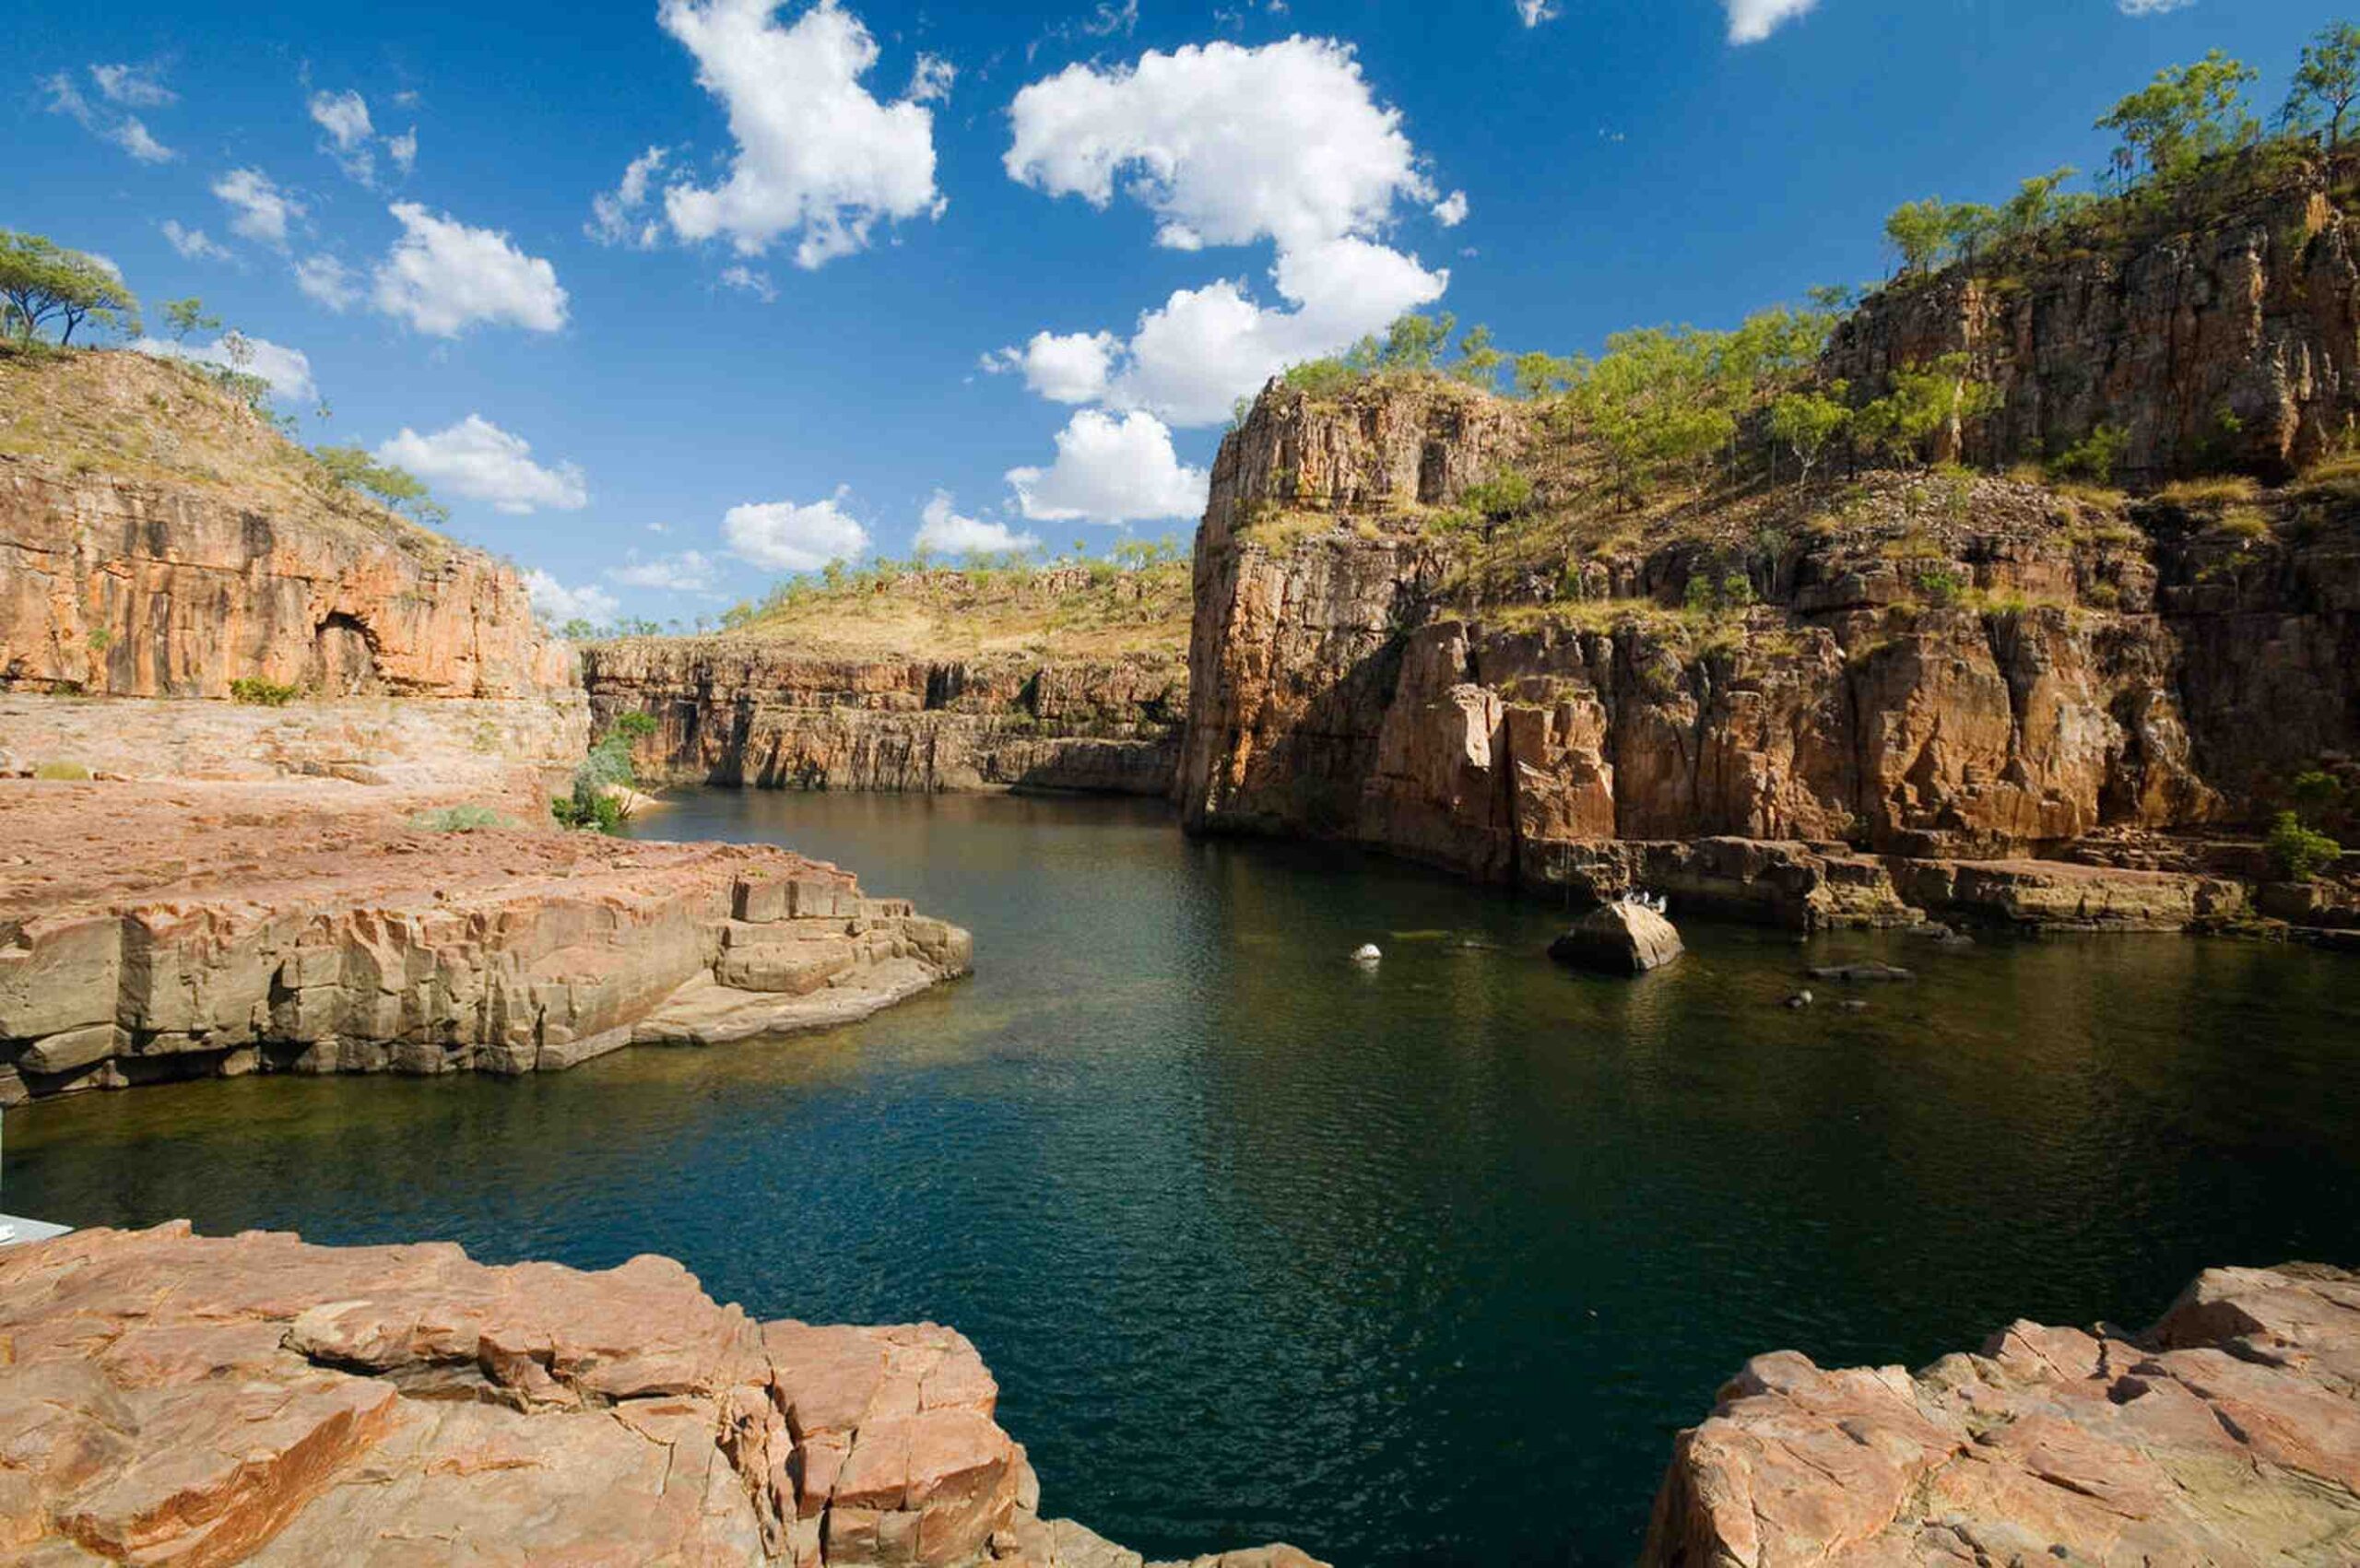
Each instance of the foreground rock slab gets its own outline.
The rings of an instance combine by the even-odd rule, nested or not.
[[[1914,1376],[1898,1367],[1825,1371],[1793,1351],[1757,1357],[1725,1388],[1712,1419],[1682,1436],[1658,1503],[1643,1562],[1654,1568],[1898,1568],[1966,1564],[2240,1565],[2360,1562],[2360,1275],[2296,1264],[2277,1268],[2206,1271],[2146,1335],[2012,1324],[1975,1354],[1951,1354]]]
[[[1025,1452],[995,1421],[997,1384],[967,1339],[940,1326],[856,1327],[753,1322],[736,1306],[715,1304],[678,1263],[648,1256],[599,1274],[544,1264],[487,1267],[449,1244],[336,1249],[267,1232],[205,1239],[181,1222],[144,1232],[91,1231],[0,1253],[0,1561],[42,1564],[266,1565],[473,1563],[855,1565],[1136,1568],[1140,1560],[1070,1522],[1042,1522]],[[1198,1561],[1221,1568],[1319,1568],[1300,1551],[1276,1547]]]
[[[1681,957],[1685,949],[1672,923],[1653,909],[1618,901],[1587,914],[1550,946],[1550,957],[1562,964],[1610,974],[1634,976],[1666,966]]]

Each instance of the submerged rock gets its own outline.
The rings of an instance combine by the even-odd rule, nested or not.
[[[1911,970],[1877,961],[1867,961],[1858,963],[1811,967],[1806,972],[1811,979],[1848,984],[1888,984],[1910,982],[1917,978]]]
[[[1676,961],[1685,949],[1670,921],[1652,910],[1624,902],[1602,906],[1581,918],[1549,948],[1550,958],[1561,963],[1605,973],[1638,975]]]

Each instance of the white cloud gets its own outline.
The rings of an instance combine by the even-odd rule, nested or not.
[[[583,469],[569,461],[550,469],[532,461],[527,442],[471,413],[461,422],[425,437],[407,427],[375,450],[379,460],[403,467],[431,485],[456,495],[487,502],[502,513],[523,515],[538,510],[578,511],[589,501]]]
[[[841,509],[842,493],[804,506],[789,501],[742,504],[730,508],[724,516],[724,534],[735,554],[751,563],[773,571],[815,572],[835,560],[855,560],[868,548],[869,537],[865,526]]]
[[[758,254],[781,238],[796,238],[796,265],[808,269],[867,247],[876,222],[939,215],[945,202],[936,188],[931,113],[914,100],[883,105],[858,83],[879,58],[878,45],[859,19],[831,0],[820,0],[786,28],[776,23],[777,0],[660,0],[658,22],[695,55],[700,84],[724,102],[738,147],[727,179],[715,188],[677,183],[665,192],[665,210],[675,233],[688,242],[726,236],[741,254]]]
[[[247,358],[242,367],[231,356],[227,336],[198,347],[142,336],[131,346],[138,351],[159,357],[180,359],[218,367],[239,369],[268,383],[274,395],[291,403],[310,403],[318,396],[309,360],[302,351],[257,337],[243,336]]]
[[[512,324],[540,332],[557,332],[566,322],[567,297],[549,261],[524,254],[503,232],[468,227],[447,216],[436,217],[417,204],[396,203],[389,209],[406,230],[374,271],[372,295],[374,308],[431,336],[453,336],[478,323]]]
[[[1050,401],[1070,404],[1096,402],[1106,395],[1114,362],[1123,347],[1121,339],[1107,332],[1058,335],[1044,331],[1036,334],[1022,348],[1009,348],[984,357],[981,368],[993,374],[1021,370],[1029,389]]]
[[[734,264],[724,268],[719,275],[719,281],[726,287],[751,294],[766,304],[774,302],[778,293],[767,273],[740,264]]]
[[[620,610],[620,602],[613,595],[594,584],[570,589],[544,570],[532,569],[524,575],[532,608],[541,619],[558,627],[577,619],[597,624],[610,622]]]
[[[399,136],[387,138],[384,145],[389,155],[401,173],[407,175],[414,170],[418,150],[418,130],[414,127]]]
[[[174,219],[166,219],[160,227],[168,242],[183,258],[192,260],[228,260],[231,253],[199,229],[186,228]]]
[[[340,93],[315,91],[307,100],[311,119],[324,130],[327,138],[322,148],[335,158],[348,176],[365,184],[374,181],[374,164],[372,146],[375,134],[366,102],[359,91],[348,89]]]
[[[319,253],[296,263],[293,269],[300,290],[331,310],[340,312],[360,301],[365,292],[362,280],[353,269],[333,255]]]
[[[1469,209],[1468,197],[1463,190],[1455,190],[1431,208],[1432,214],[1438,223],[1446,229],[1456,228],[1466,219]]]
[[[1144,54],[1136,67],[1105,69],[1079,64],[1021,90],[1010,108],[1014,139],[1003,161],[1009,177],[1052,195],[1077,195],[1103,208],[1120,188],[1161,219],[1158,243],[1174,247],[1246,243],[1267,235],[1285,248],[1347,234],[1373,232],[1389,218],[1397,196],[1432,197],[1398,112],[1377,106],[1350,47],[1333,41],[1296,37],[1251,50],[1225,41]]]
[[[1523,26],[1528,29],[1536,28],[1542,22],[1556,18],[1561,12],[1553,0],[1515,0],[1516,9]]]
[[[2140,18],[2166,14],[2187,8],[2196,4],[2198,0],[2118,0],[2118,10],[2126,16]]]
[[[625,565],[608,570],[607,576],[623,585],[667,592],[701,593],[712,591],[717,580],[719,562],[702,552],[691,549],[674,555],[643,560],[631,551]]]
[[[1180,250],[1274,240],[1278,253],[1270,276],[1287,309],[1268,309],[1236,278],[1178,291],[1139,318],[1127,342],[1103,350],[1103,402],[1187,427],[1217,422],[1283,364],[1328,353],[1442,296],[1449,276],[1379,242],[1404,199],[1447,209],[1462,196],[1439,203],[1395,111],[1378,105],[1349,46],[1298,36],[1256,49],[1221,42],[1144,55],[1134,69],[1075,65],[1017,94],[1007,172],[1052,195],[1076,195],[1102,206],[1127,194],[1158,218],[1157,244]],[[1074,402],[1091,398],[1086,377],[1063,381]],[[1038,336],[1021,360],[1004,350],[1000,367],[1031,366]],[[1052,343],[1103,345],[1103,335],[1076,335]]]
[[[947,58],[928,53],[921,53],[915,63],[910,83],[903,95],[908,102],[920,103],[949,100],[958,74],[956,65]]]
[[[1202,511],[1208,488],[1207,473],[1181,466],[1174,451],[1169,428],[1149,413],[1134,412],[1119,417],[1087,409],[1077,412],[1056,439],[1056,457],[1050,468],[1025,467],[1010,470],[1005,477],[1017,493],[1021,512],[1027,520],[1053,522],[1078,521],[1107,524],[1192,516]]]
[[[177,101],[177,94],[161,84],[157,66],[119,64],[90,64],[88,70],[102,97],[111,102],[132,107],[161,107]]]
[[[922,523],[914,541],[919,548],[944,555],[960,556],[1032,549],[1041,542],[1034,534],[1017,532],[1002,523],[977,519],[956,513],[951,492],[937,489],[922,512]]]
[[[663,167],[668,156],[668,148],[653,145],[629,164],[615,191],[593,195],[593,221],[584,227],[586,235],[603,244],[629,244],[643,249],[654,247],[662,237],[662,223],[652,217],[644,219],[637,217],[646,203],[651,178]]]
[[[1740,45],[1753,43],[1766,39],[1776,28],[1812,10],[1818,0],[1723,0],[1729,18],[1728,39],[1730,43]]]
[[[158,141],[136,115],[112,113],[89,103],[67,75],[61,72],[42,81],[49,97],[47,112],[67,115],[94,136],[115,146],[140,162],[159,163],[173,159],[178,153]],[[118,68],[93,66],[92,72],[105,93],[107,77],[101,73]]]
[[[211,192],[231,209],[230,230],[243,237],[279,248],[286,246],[290,220],[301,218],[306,208],[257,169],[241,167],[221,176],[211,184]]]

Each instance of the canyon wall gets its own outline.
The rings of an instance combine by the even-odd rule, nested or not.
[[[1892,370],[1961,351],[2002,396],[1999,411],[1965,430],[1965,460],[1993,466],[2052,457],[2104,424],[2130,437],[2120,477],[2141,484],[2226,466],[2280,478],[2346,442],[2360,407],[2360,259],[2351,222],[2330,198],[2333,185],[2355,172],[2349,156],[2335,168],[2307,167],[2250,180],[2227,214],[2147,238],[2089,237],[2071,228],[2033,250],[2004,246],[1980,264],[1954,267],[1921,283],[1898,282],[1879,292],[1838,329],[1827,357],[1827,371],[1859,387],[1882,387]]]
[[[2161,501],[2130,506],[1962,472],[1877,475],[1842,490],[1761,497],[1745,514],[1575,555],[1559,584],[1484,607],[1452,578],[1453,547],[1427,523],[1474,482],[1531,457],[1547,436],[1521,407],[1428,379],[1320,400],[1274,387],[1222,447],[1197,550],[1190,730],[1178,793],[1192,831],[1304,833],[1358,841],[1503,883],[1589,885],[1608,843],[1734,837],[1790,843],[1802,860],[1861,851],[1934,861],[2080,853],[2108,835],[2240,819],[2295,771],[2354,747],[2360,725],[2360,501],[2339,486],[2260,495],[2224,513]]]
[[[762,638],[633,639],[584,649],[583,672],[596,723],[602,729],[626,710],[650,714],[658,729],[637,744],[642,778],[739,785],[916,792],[1021,788],[1162,796],[1172,787],[1185,712],[1185,675],[1176,659],[1147,654],[1094,660],[994,655],[958,659],[816,654]]]

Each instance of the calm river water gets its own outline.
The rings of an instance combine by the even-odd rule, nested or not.
[[[544,1256],[592,1267],[661,1250],[761,1316],[954,1323],[974,1338],[1003,1384],[1002,1421],[1031,1449],[1054,1510],[1157,1556],[1284,1538],[1348,1567],[1628,1562],[1672,1439],[1750,1352],[1792,1346],[1827,1363],[1925,1362],[2017,1317],[2145,1323],[2205,1264],[2360,1260],[2360,967],[2305,949],[2163,937],[2061,940],[1941,952],[1896,937],[1819,939],[1692,925],[1687,961],[1636,984],[1572,976],[1541,957],[1557,913],[1351,852],[1186,841],[1161,807],[1088,801],[706,793],[645,823],[649,835],[774,840],[842,863],[976,932],[978,974],[853,1030],[705,1051],[634,1051],[529,1081],[247,1079],[42,1103],[10,1116],[6,1206],[69,1222],[294,1228],[323,1243],[452,1237],[488,1260]],[[1870,993],[1867,1012],[1783,1009],[1803,963],[1858,954],[1911,964],[1921,981]],[[1375,973],[1345,961],[1365,940],[1386,951]]]

